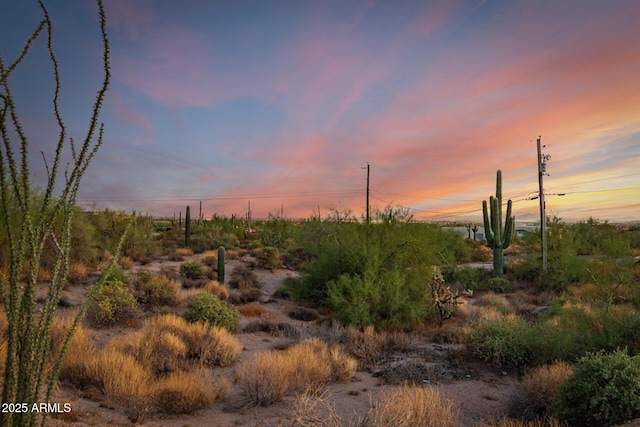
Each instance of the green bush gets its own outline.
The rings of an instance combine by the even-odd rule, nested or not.
[[[568,381],[559,390],[552,402],[552,411],[556,417],[566,421],[571,425],[580,427],[603,426],[617,425],[634,418],[640,409],[640,357],[630,357],[626,351],[618,350],[612,353],[599,352],[591,353],[580,359]]]
[[[134,314],[138,311],[137,303],[127,284],[117,280],[110,280],[105,282],[96,294],[93,300],[89,305],[87,313],[89,319],[94,325],[103,326],[113,324],[124,317]]]
[[[336,280],[329,283],[328,292],[328,302],[335,318],[346,324],[361,327],[373,325],[380,329],[384,329],[389,326],[407,327],[423,319],[431,313],[430,296],[423,280],[416,280],[404,273],[397,270],[380,273],[369,267],[362,276],[343,274]]]
[[[530,360],[530,343],[531,333],[525,321],[516,315],[510,314],[497,319],[483,319],[471,329],[468,342],[470,348],[477,357],[498,367],[521,368]]]
[[[233,331],[237,325],[239,316],[237,310],[223,303],[216,295],[203,292],[197,294],[190,306],[185,318],[191,322],[200,321],[207,322],[214,326],[223,327],[231,331]]]
[[[143,270],[138,273],[135,284],[138,300],[143,303],[153,306],[169,305],[172,306],[178,304],[178,285],[174,280],[163,275],[159,275],[147,270]]]
[[[205,266],[201,263],[197,261],[192,261],[188,262],[183,262],[180,266],[180,275],[188,279],[195,280],[201,279],[206,277],[205,270]]]
[[[274,247],[267,246],[262,248],[256,252],[256,256],[258,264],[261,268],[272,270],[280,265],[280,256],[278,248]]]

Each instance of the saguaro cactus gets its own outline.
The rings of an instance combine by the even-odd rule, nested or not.
[[[190,243],[191,226],[190,221],[190,206],[186,206],[185,223],[185,247],[189,247]]]
[[[218,265],[218,272],[217,270],[218,281],[220,284],[224,284],[225,276],[225,249],[222,245],[218,249],[218,255],[217,259]]]
[[[514,229],[515,217],[511,215],[512,207],[512,201],[508,199],[506,218],[504,228],[502,225],[502,187],[501,170],[497,170],[496,187],[496,197],[491,196],[489,200],[490,210],[490,217],[487,208],[487,200],[483,201],[483,212],[485,233],[488,246],[493,249],[493,277],[503,277],[503,250],[507,248],[511,244],[514,233]]]

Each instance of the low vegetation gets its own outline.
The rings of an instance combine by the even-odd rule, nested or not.
[[[315,338],[306,340],[283,351],[272,350],[258,353],[248,360],[241,362],[237,367],[235,373],[236,379],[250,402],[257,405],[268,406],[283,399],[285,395],[310,389],[317,390],[322,386],[332,381],[348,381],[355,373],[358,362],[338,349]]]

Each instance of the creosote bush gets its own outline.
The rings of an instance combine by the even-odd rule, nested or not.
[[[138,308],[137,303],[127,284],[117,280],[109,280],[96,293],[88,308],[87,313],[89,319],[95,326],[106,326],[114,324],[123,318],[137,314]]]
[[[233,331],[237,325],[238,321],[238,311],[224,303],[215,295],[203,292],[197,294],[191,303],[188,311],[185,317],[188,321],[194,322],[201,321]]]
[[[188,261],[190,262],[185,262],[180,265],[180,273],[183,277],[188,279],[195,280],[205,278],[206,274],[204,265],[197,261]]]
[[[571,426],[588,427],[618,425],[634,418],[640,409],[640,356],[630,356],[626,350],[617,350],[611,353],[602,352],[590,353],[580,359],[574,368],[573,373],[559,389],[552,403],[552,411],[559,419],[567,421]]]
[[[160,306],[164,305],[173,306],[177,305],[179,301],[178,294],[179,284],[174,280],[164,275],[160,275],[147,270],[141,270],[138,274],[135,283],[136,296],[140,302],[152,306]]]
[[[280,258],[280,254],[278,248],[269,246],[266,246],[256,251],[256,256],[258,263],[258,265],[262,268],[271,270],[277,267],[281,264]]]

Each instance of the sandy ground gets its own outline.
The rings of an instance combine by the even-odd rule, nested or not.
[[[409,365],[414,372],[424,372],[423,387],[437,387],[442,393],[460,406],[460,426],[474,426],[482,419],[497,418],[508,413],[510,401],[519,393],[518,381],[509,373],[495,370],[483,365],[471,365],[459,362],[452,355],[456,350],[455,345],[439,344],[423,340],[415,343],[415,348],[406,357],[395,360],[389,365],[399,373]],[[294,397],[288,396],[283,401],[267,407],[259,407],[243,405],[244,398],[238,385],[233,383],[233,367],[219,369],[231,381],[231,390],[225,399],[215,403],[211,409],[200,411],[194,415],[168,416],[152,415],[140,426],[173,427],[202,426],[292,426],[294,414]],[[386,384],[376,371],[359,370],[351,382],[330,384],[323,395],[327,407],[334,408],[346,424],[364,417],[371,404],[379,396],[398,385]],[[51,419],[50,425],[71,426],[98,425],[127,426],[135,425],[124,416],[119,408],[98,395],[88,396],[86,391],[81,392],[64,385],[57,392],[58,401],[71,403],[74,414],[65,421]],[[261,303],[266,310],[261,316],[277,322],[287,322],[312,335],[314,329],[308,327],[309,323],[292,319],[286,314],[297,307],[296,302],[277,298],[273,296],[286,277],[298,274],[293,271],[282,269],[271,271],[255,269],[264,294]],[[284,346],[296,341],[288,338],[273,336],[264,332],[236,334],[244,347],[240,360],[249,358],[255,352]],[[71,305],[70,309],[80,304],[89,285],[76,285],[65,291],[64,298]],[[95,338],[97,342],[103,342],[131,329],[121,326],[97,331]],[[133,271],[143,268],[158,271],[162,268],[178,268],[181,261],[162,261],[143,266],[134,266]],[[226,267],[228,274],[251,259],[227,260]],[[254,319],[241,318],[238,330]],[[197,255],[190,259],[199,259]]]

